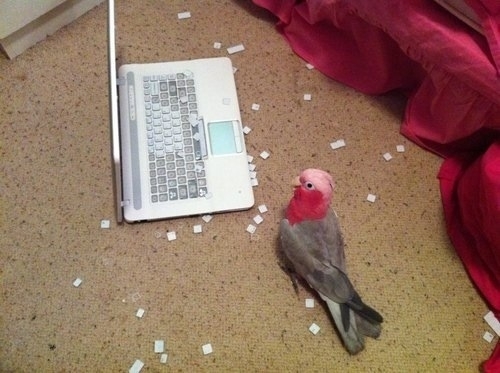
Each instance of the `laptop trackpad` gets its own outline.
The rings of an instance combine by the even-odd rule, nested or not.
[[[239,123],[236,121],[219,121],[217,122],[212,122],[208,123],[209,140],[212,154],[215,155],[221,155],[237,153],[242,153],[242,141],[239,128]]]

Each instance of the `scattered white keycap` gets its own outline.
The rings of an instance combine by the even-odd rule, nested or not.
[[[144,316],[145,310],[141,308],[139,308],[136,313],[136,317],[141,318]]]
[[[403,145],[397,145],[396,147],[396,151],[400,153],[405,152],[405,146]]]
[[[251,107],[252,110],[257,111],[260,109],[260,104],[254,103],[253,103]]]
[[[177,14],[178,19],[186,19],[191,17],[191,13],[188,11],[184,12],[181,12]]]
[[[106,219],[102,219],[104,220],[101,220],[100,227],[103,229],[109,229],[110,227],[110,220]]]
[[[264,151],[260,153],[260,157],[265,160],[268,158],[269,158],[270,154],[266,151]]]
[[[243,44],[238,44],[227,48],[227,50],[228,54],[232,54],[240,52],[245,50],[245,46],[244,48]]]
[[[250,172],[251,172],[255,171],[256,167],[256,165],[254,164],[250,164],[252,163],[248,164],[248,168]]]
[[[343,139],[339,139],[335,141],[331,143],[330,142],[330,147],[334,150],[341,148],[346,146],[345,140]]]
[[[79,287],[81,285],[82,281],[82,279],[78,278],[76,278],[73,282],[73,286],[75,287]]]
[[[235,74],[238,70],[238,68],[234,66],[233,67],[233,74]]]
[[[161,238],[162,236],[162,232],[160,231],[155,231],[154,235],[155,235],[156,238]]]
[[[196,234],[202,233],[202,225],[198,224],[199,225],[194,225],[193,228],[193,232]]]
[[[204,166],[199,164],[196,164],[195,167],[195,171],[196,173],[200,173],[204,170]],[[198,134],[197,132],[196,134]]]
[[[251,179],[256,179],[257,177],[257,172],[255,171],[251,171],[250,170],[249,175]]]
[[[214,42],[213,46],[215,50],[216,49],[221,49],[222,45],[220,42]]]
[[[199,124],[199,119],[198,114],[192,113],[191,112],[188,118],[189,123],[194,127],[198,126]]]
[[[258,225],[262,223],[263,221],[263,219],[261,215],[256,215],[253,219],[254,222]]]
[[[202,219],[205,223],[209,223],[213,218],[213,216],[211,215],[204,215],[203,214]]]
[[[155,340],[154,345],[154,352],[157,353],[163,353],[164,351],[164,340]]]
[[[366,200],[372,203],[374,203],[376,199],[376,195],[370,194],[368,194],[366,199],[368,199]]]
[[[390,161],[393,158],[391,154],[387,152],[388,153],[384,153],[383,156],[383,157],[386,161]]]
[[[268,211],[268,209],[266,205],[264,204],[262,204],[258,206],[258,209],[260,213],[264,213]]]
[[[160,363],[165,364],[167,363],[168,356],[167,353],[163,353],[162,355],[161,353],[160,359]]]
[[[176,238],[176,232],[174,231],[169,231],[171,232],[167,232],[167,237],[168,241],[171,241],[176,240],[177,236]]]
[[[307,69],[311,70],[315,68],[312,64],[308,63],[307,62],[306,67]]]
[[[248,154],[247,157],[247,159],[248,163],[252,163],[252,162],[254,158],[253,156]]]
[[[251,224],[249,224],[246,229],[247,232],[251,234],[254,234],[256,231],[256,226],[255,226]]]
[[[315,302],[313,298],[308,298],[306,299],[305,300],[305,307],[308,308],[314,308]]]
[[[134,303],[138,301],[141,297],[140,293],[136,292],[134,294],[133,292],[130,296],[131,301],[134,302]]]
[[[304,93],[303,99],[306,101],[311,101],[312,97],[312,95],[308,93],[306,93],[305,95]]]
[[[243,133],[247,135],[252,131],[250,127],[246,126],[244,126],[243,129]]]
[[[317,324],[313,323],[309,328],[309,330],[312,334],[316,335],[320,330],[320,328]]]
[[[140,360],[137,359],[130,368],[129,371],[129,373],[139,373],[142,369],[144,367],[144,363]]]
[[[495,336],[491,333],[487,331],[486,331],[483,336],[483,339],[487,341],[489,343],[491,343],[493,341],[494,337]]]
[[[209,343],[202,346],[202,348],[203,354],[206,355],[211,354],[213,351],[212,345]]]
[[[251,179],[251,186],[254,187],[258,186],[259,185],[258,180],[259,179],[253,178],[255,179]]]
[[[484,319],[488,324],[495,332],[499,337],[500,335],[500,322],[495,316],[492,311],[489,311],[484,317]]]

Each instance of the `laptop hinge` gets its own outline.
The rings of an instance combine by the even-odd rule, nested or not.
[[[126,85],[127,81],[126,77],[117,77],[116,82],[117,82],[117,86],[121,86]]]

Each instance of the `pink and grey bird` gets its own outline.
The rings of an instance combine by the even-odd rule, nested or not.
[[[286,218],[281,221],[280,229],[281,248],[290,270],[307,282],[319,295],[326,303],[339,333],[346,348],[350,354],[356,354],[365,348],[365,336],[378,338],[381,332],[382,316],[375,310],[364,303],[346,274],[346,268],[343,237],[336,214],[330,208],[334,187],[333,179],[327,172],[316,169],[305,169],[297,179],[293,196],[286,210]]]

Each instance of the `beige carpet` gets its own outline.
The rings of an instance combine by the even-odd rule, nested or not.
[[[275,29],[273,17],[245,1],[118,1],[116,18],[119,62],[146,62],[228,55],[225,48],[242,42],[246,50],[232,56],[243,121],[252,131],[245,139],[258,171],[259,186],[255,188],[256,207],[244,212],[217,215],[207,224],[199,217],[120,226],[115,223],[109,140],[106,33],[107,6],[103,4],[12,61],[0,58],[0,219],[1,237],[0,372],[126,372],[138,358],[145,364],[143,372],[179,371],[280,372],[477,372],[494,347],[481,339],[487,327],[481,318],[488,310],[471,283],[446,235],[436,175],[442,160],[407,141],[398,131],[405,103],[400,96],[367,97],[327,78],[315,70],[308,70]],[[276,260],[278,225],[291,194],[290,180],[302,169],[310,166],[329,170],[338,184],[334,204],[344,228],[349,275],[366,302],[378,309],[386,317],[380,340],[368,340],[365,351],[354,357],[347,354],[318,298],[315,309],[306,309],[305,298],[315,297],[307,288],[301,288],[298,297]],[[269,208],[253,236],[244,231],[263,203]],[[154,351],[154,340],[164,340],[168,359],[165,366]],[[344,138],[346,147],[332,151],[329,143]],[[177,20],[177,12],[191,11],[191,19]],[[307,330],[313,322],[322,328],[316,336]],[[111,219],[111,229],[100,229],[101,219]],[[166,231],[176,231],[178,240],[168,242]],[[195,235],[192,231],[194,224],[203,224],[203,233]],[[202,345],[211,343],[212,353],[204,356]],[[267,161],[258,157],[264,149],[271,154]],[[377,196],[375,203],[365,201],[369,193]],[[405,153],[396,153],[396,145],[405,145]],[[394,158],[388,162],[381,156],[388,151]],[[78,288],[71,285],[76,278],[84,280]],[[146,310],[142,319],[135,316],[139,308]],[[251,111],[252,103],[260,103],[260,111]],[[313,94],[311,102],[302,100],[305,93]],[[223,49],[213,49],[213,42],[222,42]]]

